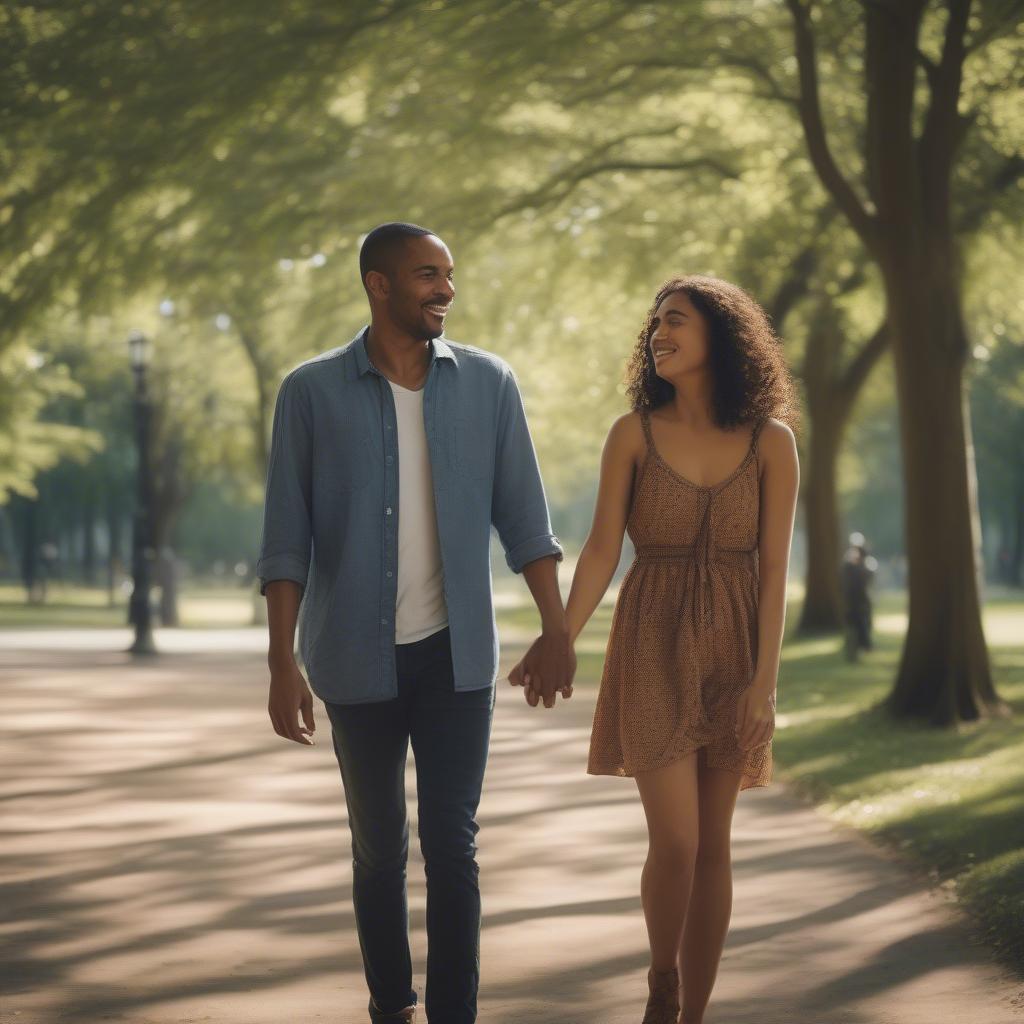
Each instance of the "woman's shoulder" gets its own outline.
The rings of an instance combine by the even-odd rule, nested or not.
[[[642,421],[642,414],[638,411],[631,411],[617,417],[612,423],[609,429],[605,444],[606,448],[619,453],[633,455],[643,451],[645,447],[644,431]]]
[[[759,437],[768,443],[783,444],[795,443],[795,436],[791,428],[782,420],[772,417],[767,417],[760,422]]]
[[[759,450],[763,457],[767,459],[780,458],[788,460],[795,457],[797,449],[795,434],[788,424],[781,420],[773,417],[768,417],[762,421],[757,428],[757,441]]]

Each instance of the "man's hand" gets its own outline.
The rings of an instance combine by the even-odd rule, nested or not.
[[[307,683],[293,658],[288,658],[279,664],[271,662],[271,678],[268,711],[275,732],[280,736],[303,745],[314,745],[312,735],[315,730],[312,695]],[[299,724],[298,717],[300,713],[303,725]]]
[[[572,696],[572,683],[576,667],[576,658],[573,646],[565,632],[552,633],[543,633],[535,640],[519,663],[513,668],[508,677],[510,684],[524,686],[526,701],[534,707],[543,699],[546,708],[554,707],[556,692],[560,692],[565,700]]]

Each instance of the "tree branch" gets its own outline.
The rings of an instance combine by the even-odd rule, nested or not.
[[[848,365],[842,374],[839,387],[847,401],[852,402],[863,385],[871,371],[889,346],[890,336],[887,322],[883,321],[866,343],[862,347]]]
[[[602,76],[602,84],[596,88],[578,91],[564,100],[563,106],[569,109],[609,97],[628,88],[639,74],[659,71],[704,72],[721,68],[730,68],[742,71],[745,75],[763,83],[765,87],[765,92],[755,94],[758,98],[782,103],[795,109],[799,106],[799,97],[786,92],[768,68],[754,56],[723,53],[718,55],[710,51],[690,59],[676,58],[657,58],[619,63]]]
[[[953,157],[972,118],[958,114],[958,106],[964,61],[967,53],[965,39],[971,0],[949,0],[949,10],[941,57],[938,65],[933,65],[928,75],[930,98],[921,137],[921,149],[926,166],[945,170],[951,168]]]
[[[641,172],[659,171],[672,172],[702,168],[713,170],[723,177],[734,178],[738,176],[735,171],[709,157],[703,157],[690,160],[674,161],[606,161],[575,172],[567,178],[559,178],[556,184],[564,184],[563,188],[556,192],[552,191],[545,186],[499,211],[496,219],[527,208],[536,208],[563,200],[582,182],[599,175],[618,171]]]
[[[573,165],[556,173],[538,187],[508,203],[495,214],[495,220],[529,208],[535,209],[562,201],[584,181],[602,174],[618,171],[680,171],[702,167],[712,169],[725,179],[739,176],[735,169],[707,155],[689,160],[652,160],[600,159],[622,144],[645,138],[655,138],[674,134],[680,126],[675,125],[651,131],[625,133],[603,143]]]
[[[800,93],[799,111],[811,161],[820,179],[852,226],[868,248],[872,248],[876,225],[874,217],[868,213],[836,163],[828,143],[821,110],[814,35],[810,23],[807,9],[801,0],[786,0],[793,17],[796,55],[799,69]]]

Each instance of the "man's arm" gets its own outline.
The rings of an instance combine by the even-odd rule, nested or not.
[[[261,550],[257,568],[261,592],[267,596],[269,636],[268,664],[271,676],[268,711],[275,732],[282,737],[308,746],[314,728],[312,696],[294,658],[294,639],[299,607],[307,579],[311,545],[311,496],[312,428],[310,412],[293,374],[283,381],[276,405],[268,471]],[[301,712],[303,726],[297,721]]]
[[[512,369],[506,366],[500,387],[495,469],[492,497],[491,519],[505,550],[507,564],[513,572],[520,573],[529,562],[552,554],[559,562],[563,557],[563,551],[552,531],[546,499],[535,450],[529,430],[521,396]]]
[[[534,706],[543,698],[545,707],[551,708],[555,702],[555,692],[559,690],[566,699],[572,695],[571,685],[576,663],[557,580],[558,558],[547,556],[528,563],[522,571],[541,615],[542,632],[523,658],[523,682],[526,687],[527,700]]]
[[[542,634],[528,652],[526,660],[533,688],[542,695],[546,707],[553,707],[556,690],[568,691],[570,682],[569,667],[571,654],[562,601],[557,581],[557,562],[563,558],[562,548],[552,531],[542,480],[520,393],[512,369],[506,366],[500,390],[494,488],[492,498],[492,520],[506,553],[506,561],[514,573],[523,572],[541,617]]]
[[[542,631],[553,634],[565,632],[564,610],[557,578],[559,559],[553,556],[545,556],[529,563],[523,567],[522,574],[530,590],[541,617]]]
[[[307,579],[311,549],[312,415],[300,384],[293,373],[284,379],[277,397],[268,466],[261,547],[256,569],[261,593],[265,594],[268,582],[280,579],[292,580],[303,590]]]
[[[268,711],[275,732],[282,737],[306,745],[312,745],[310,737],[315,730],[312,695],[294,657],[294,637],[302,590],[294,581],[281,579],[268,582],[265,589],[267,599],[270,640],[268,661],[271,677]],[[299,726],[296,712],[302,713],[303,726]]]

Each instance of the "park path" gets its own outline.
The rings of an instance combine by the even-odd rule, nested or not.
[[[302,749],[277,739],[265,718],[265,667],[260,634],[181,633],[162,639],[175,652],[140,666],[121,653],[127,633],[0,633],[0,973],[0,1022],[82,1024],[121,1020],[135,1024],[355,1024],[364,1020],[365,992],[350,906],[350,857],[340,781],[321,707],[316,748]],[[839,830],[777,786],[741,794],[735,826],[736,908],[709,1024],[1007,1024],[1024,1021],[1020,986],[993,966],[945,899],[856,834]],[[637,890],[645,846],[642,814],[632,780],[590,777],[583,772],[594,693],[584,686],[556,710],[530,709],[505,682],[499,691],[479,835],[483,899],[481,1024],[638,1024],[645,995],[646,943]],[[414,841],[409,873],[416,984],[422,994],[425,941],[422,862]]]

